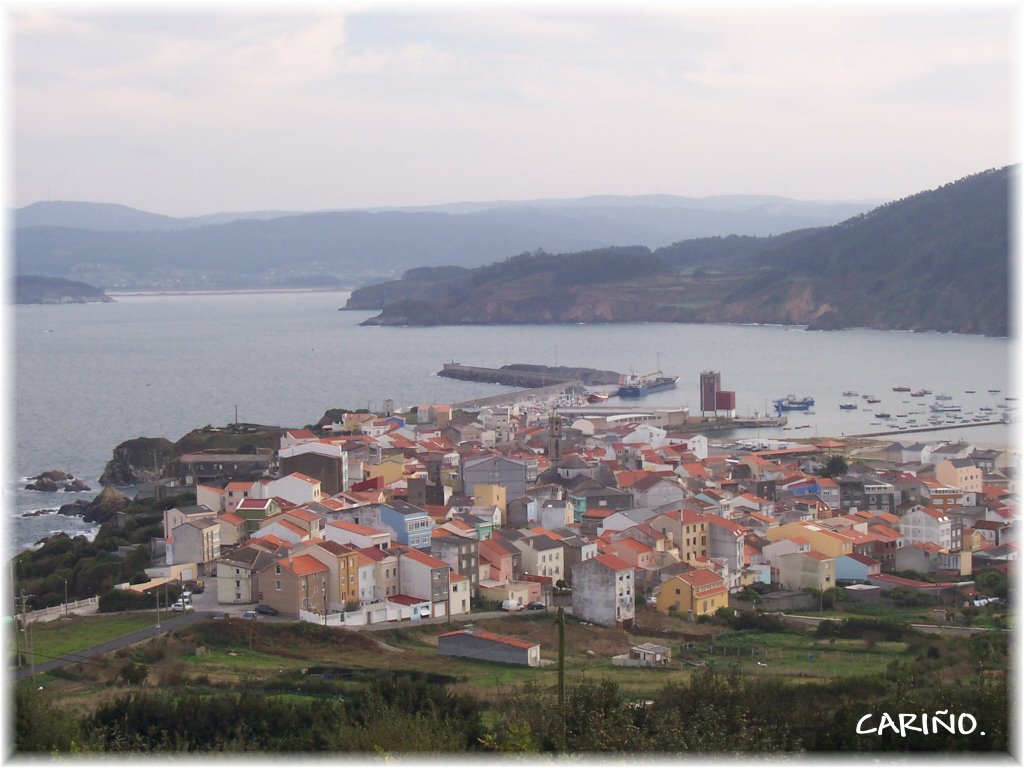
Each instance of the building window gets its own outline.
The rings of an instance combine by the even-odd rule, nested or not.
[[[275,583],[275,587],[278,592],[282,589],[282,584],[281,580],[276,580]]]

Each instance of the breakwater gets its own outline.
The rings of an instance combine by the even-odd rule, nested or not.
[[[453,362],[444,364],[439,376],[467,381],[499,384],[520,388],[532,388],[556,385],[569,381],[577,381],[588,386],[598,386],[617,385],[621,376],[618,372],[588,368],[556,367],[522,364],[512,364],[497,368],[467,366]]]

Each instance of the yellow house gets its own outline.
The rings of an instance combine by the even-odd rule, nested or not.
[[[813,523],[801,522],[794,522],[768,529],[765,534],[769,541],[774,542],[784,539],[803,538],[809,542],[811,550],[833,558],[853,553],[853,540],[841,532],[833,531]]]
[[[982,492],[983,472],[971,459],[946,459],[935,465],[935,479],[946,485],[955,487],[969,493],[978,493]]]
[[[506,495],[506,487],[494,484],[475,484],[473,497],[475,506],[482,506],[490,508],[498,507],[500,511],[501,525],[505,527],[507,520]]]
[[[404,457],[400,454],[393,455],[384,457],[380,463],[371,463],[364,461],[363,466],[364,480],[372,479],[376,477],[382,477],[385,485],[388,486],[403,479],[404,477]]]
[[[647,524],[653,529],[666,537],[671,536],[673,544],[677,545],[680,562],[691,563],[700,558],[708,557],[708,518],[689,508],[683,508],[658,515],[648,520]]]
[[[660,589],[656,605],[658,611],[667,613],[674,608],[681,613],[690,613],[695,616],[714,614],[719,608],[728,606],[728,590],[723,578],[710,569],[702,568],[678,575],[663,583]]]

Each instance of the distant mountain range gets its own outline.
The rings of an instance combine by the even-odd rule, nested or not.
[[[402,280],[355,290],[346,308],[384,310],[365,324],[392,325],[582,322],[717,322],[798,324],[821,329],[860,327],[884,329],[931,330],[1006,336],[1009,332],[1009,189],[1018,169],[1014,166],[985,172],[871,210],[830,226],[810,228],[769,237],[735,235],[687,240],[654,250],[641,246],[608,248],[564,254],[526,253],[475,270],[455,267],[411,270]]]
[[[653,248],[686,239],[734,234],[760,236],[835,223],[871,209],[877,202],[807,202],[768,196],[723,196],[700,199],[663,195],[635,197],[601,196],[572,200],[462,203],[416,208],[298,213],[269,211],[177,218],[150,213],[119,205],[75,202],[39,202],[14,211],[14,260],[16,273],[63,277],[115,289],[193,289],[340,285],[350,287],[395,277],[412,268],[446,265],[477,267],[526,251],[579,251],[634,243]]]

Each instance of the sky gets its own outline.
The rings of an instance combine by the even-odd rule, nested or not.
[[[339,3],[312,5],[212,3],[209,7],[144,3],[82,4],[6,3],[4,10],[7,205],[19,207],[44,199],[112,202],[174,216],[250,210],[317,210],[614,194],[773,194],[801,199],[891,200],[1019,160],[1018,77],[1019,8],[1017,3],[807,4],[581,3]]]

